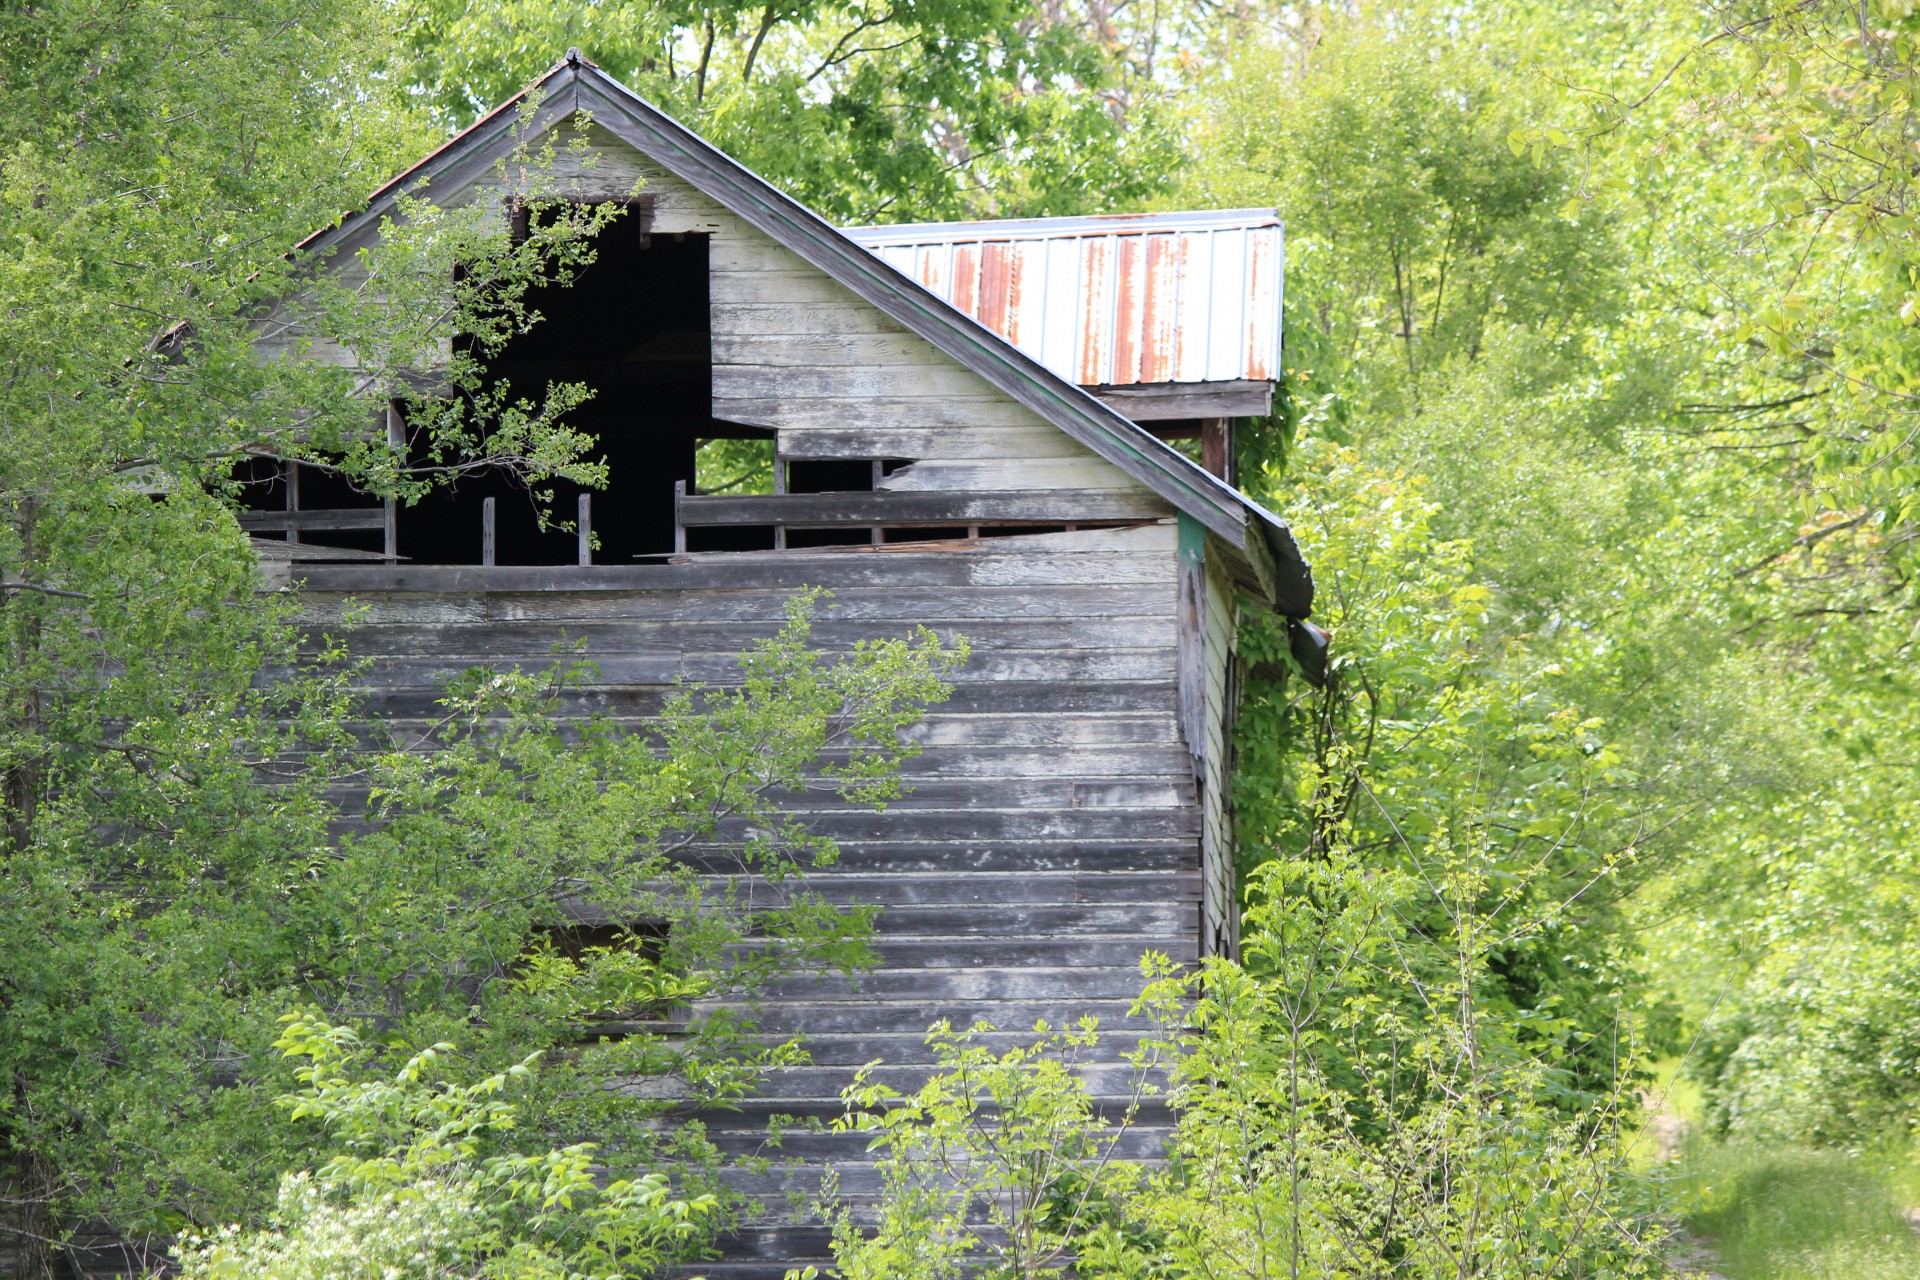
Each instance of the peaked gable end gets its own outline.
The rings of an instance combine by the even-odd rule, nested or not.
[[[667,203],[653,214],[660,228],[691,229],[703,216],[715,229],[735,217],[771,241],[761,254],[714,261],[716,273],[733,270],[785,280],[792,288],[768,308],[805,307],[807,290],[842,323],[858,310],[838,305],[849,295],[893,323],[873,325],[867,394],[878,404],[889,400],[888,368],[901,361],[933,378],[931,403],[952,406],[944,419],[923,419],[924,429],[965,426],[1030,427],[1036,419],[1080,445],[1059,460],[1077,464],[1077,476],[1033,487],[1109,487],[1118,475],[1146,488],[1219,539],[1238,582],[1290,617],[1304,618],[1312,609],[1312,578],[1286,525],[1274,515],[878,260],[829,224],[571,52],[539,81],[375,194],[367,209],[306,241],[307,250],[345,249],[366,241],[400,192],[425,182],[439,195],[483,185],[495,162],[528,137],[559,128],[581,112],[590,116],[608,184],[646,177],[653,166],[676,181],[657,185]],[[721,372],[723,349],[716,349],[715,414],[732,420],[776,427],[803,425],[810,397],[827,416],[845,414],[839,396],[775,398],[757,393],[751,364]],[[731,340],[753,349],[755,316],[742,309],[731,334],[715,331],[716,348]],[[538,98],[529,119],[520,115],[530,93]],[[737,297],[720,303],[750,308],[754,302]],[[611,140],[638,154],[622,160]]]

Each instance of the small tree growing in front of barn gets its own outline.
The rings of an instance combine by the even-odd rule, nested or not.
[[[1121,1156],[1142,1105],[1156,1091],[1157,1043],[1132,1053],[1126,1095],[1103,1112],[1080,1078],[1081,1057],[1101,1040],[1095,1019],[1088,1018],[1069,1028],[1035,1024],[1032,1041],[995,1053],[980,1040],[996,1028],[983,1022],[961,1031],[942,1021],[927,1036],[940,1070],[910,1096],[873,1081],[864,1069],[844,1094],[847,1111],[836,1128],[873,1134],[869,1149],[880,1152],[883,1193],[877,1230],[866,1230],[845,1210],[837,1214],[832,1244],[839,1274],[847,1280],[946,1280],[972,1271],[1006,1280],[1042,1280],[1067,1274],[1083,1240],[1116,1224],[1124,1204],[1140,1185],[1142,1166]]]
[[[389,1280],[398,1277],[486,1280],[611,1280],[648,1273],[681,1251],[716,1207],[714,1196],[675,1197],[660,1173],[609,1181],[596,1176],[594,1144],[583,1143],[539,1153],[502,1149],[518,1125],[518,1108],[503,1095],[534,1076],[538,1054],[468,1085],[438,1079],[456,1048],[448,1043],[421,1049],[385,1078],[368,1071],[373,1053],[351,1029],[314,1016],[288,1014],[274,1047],[299,1066],[297,1091],[279,1099],[296,1121],[317,1120],[325,1132],[319,1145],[338,1150],[320,1169],[283,1176],[270,1225],[251,1231],[235,1226],[189,1238],[179,1256],[182,1280]]]

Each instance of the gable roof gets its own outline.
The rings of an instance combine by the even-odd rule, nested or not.
[[[1312,608],[1312,576],[1284,521],[886,264],[861,245],[571,51],[530,86],[375,193],[366,208],[302,242],[301,249],[320,253],[369,236],[403,190],[426,179],[442,190],[458,188],[484,175],[521,135],[534,136],[580,112],[680,180],[689,184],[1142,484],[1219,538],[1230,551],[1236,577],[1288,617],[1305,618]],[[535,93],[538,103],[529,121],[520,120],[518,108]]]

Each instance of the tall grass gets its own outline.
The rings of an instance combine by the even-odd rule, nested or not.
[[[1688,1228],[1710,1244],[1728,1280],[1920,1280],[1920,1249],[1896,1185],[1905,1181],[1884,1161],[1823,1150],[1696,1143],[1681,1164],[1677,1181]]]

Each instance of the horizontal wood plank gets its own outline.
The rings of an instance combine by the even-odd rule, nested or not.
[[[751,621],[654,620],[650,617],[557,624],[502,622],[486,625],[402,622],[361,626],[344,633],[357,656],[376,657],[430,654],[445,658],[536,660],[563,646],[592,661],[599,655],[653,652],[739,653],[751,643],[777,634],[780,622],[763,611]],[[974,652],[1014,649],[1136,647],[1171,647],[1177,637],[1170,617],[1145,615],[1128,617],[976,619],[968,623],[937,623],[930,629],[950,643],[963,636]],[[813,643],[832,653],[861,642],[899,638],[909,631],[906,622],[844,619],[827,609],[814,626]]]
[[[776,428],[782,431],[917,428],[975,429],[979,428],[1042,427],[1057,431],[1031,410],[1002,398],[982,394],[896,401],[828,399],[788,399],[775,394],[750,396],[735,387],[723,401],[716,400],[715,415],[725,420]]]
[[[241,528],[251,532],[379,530],[385,528],[385,514],[382,508],[367,508],[242,512],[235,517]]]
[[[643,591],[655,589],[756,589],[789,591],[807,588],[897,587],[902,588],[1040,585],[1077,586],[1092,580],[1113,585],[1172,584],[1173,566],[1168,558],[1097,550],[1041,555],[994,547],[995,538],[969,548],[924,552],[892,550],[879,554],[790,554],[755,556],[750,553],[667,565],[514,567],[508,566],[371,566],[317,565],[297,570],[294,576],[307,590],[357,596],[382,592],[479,593],[522,593],[546,591]]]
[[[1017,455],[1000,459],[955,461],[924,460],[901,468],[886,476],[875,488],[889,492],[948,492],[1027,493],[1038,491],[1075,491],[1114,492],[1134,487],[1124,473],[1104,460],[1094,457],[1022,457]]]
[[[776,524],[791,527],[827,527],[850,524],[920,525],[1004,521],[1059,523],[1101,520],[1153,520],[1172,513],[1163,499],[1140,490],[1062,490],[1047,492],[893,492],[683,497],[678,507],[680,521],[690,527]]]
[[[750,363],[714,364],[712,390],[715,417],[728,418],[728,401],[770,399],[782,402],[821,400],[874,403],[984,396],[988,393],[988,384],[976,374],[953,363],[913,365],[901,364],[862,367],[800,366]]]
[[[1051,426],[976,426],[962,430],[923,426],[882,425],[850,430],[843,425],[835,428],[786,428],[780,435],[780,452],[791,458],[851,459],[894,458],[943,461],[1076,459],[1092,457],[1085,447]]]
[[[1271,382],[1238,380],[1207,383],[1167,383],[1090,387],[1088,392],[1111,408],[1137,422],[1214,418],[1263,417],[1271,412],[1274,386]]]
[[[665,624],[733,623],[747,631],[776,624],[778,613],[770,596],[783,597],[791,590],[781,585],[757,589],[680,589],[667,585],[631,592],[539,590],[507,593],[380,594],[355,596],[351,601],[358,625],[496,626],[535,623],[569,627],[611,621],[655,621]],[[848,622],[885,622],[903,631],[918,623],[936,627],[1015,618],[1057,620],[1154,617],[1171,613],[1173,596],[1171,578],[1156,584],[1064,584],[1042,588],[977,586],[962,592],[904,584],[840,587],[819,603],[822,626]],[[305,628],[346,634],[339,625],[349,601],[342,596],[309,588],[298,603],[297,621]],[[1112,545],[1130,530],[1084,531],[1090,545]],[[683,566],[668,566],[670,583]]]
[[[832,302],[804,304],[744,300],[732,297],[713,297],[709,307],[710,326],[716,342],[767,336],[806,335],[880,335],[917,336],[897,321],[874,308]]]

